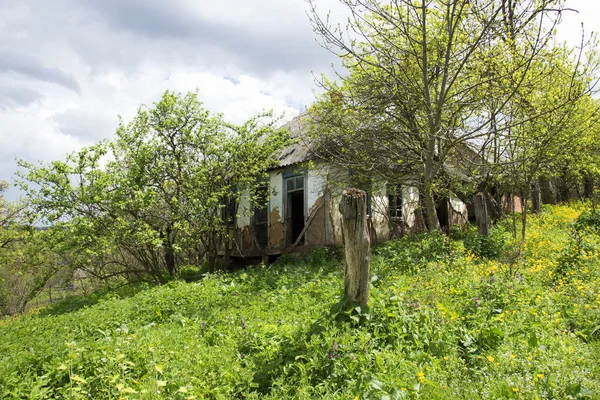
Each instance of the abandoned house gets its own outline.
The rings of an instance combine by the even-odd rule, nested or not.
[[[242,196],[235,219],[229,221],[231,255],[248,257],[259,256],[271,256],[323,246],[342,244],[341,217],[338,207],[343,189],[338,183],[351,172],[312,159],[309,146],[301,141],[285,148],[280,155],[280,166],[268,171],[269,179],[262,194],[266,207],[252,207],[249,195]],[[382,182],[371,181],[367,189],[367,205],[368,225],[372,242],[379,242],[418,230],[417,209],[420,198],[415,187],[394,187]],[[465,224],[468,218],[467,205],[457,198],[451,198],[441,202],[437,210],[441,225],[447,227],[458,224]],[[301,120],[297,117],[286,125],[294,138],[302,134]]]

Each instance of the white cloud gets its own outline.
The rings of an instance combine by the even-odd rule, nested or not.
[[[241,3],[237,0],[206,1],[192,0],[87,0],[26,0],[18,2],[0,0],[0,53],[15,55],[0,61],[0,179],[9,180],[16,169],[15,158],[48,161],[63,157],[65,153],[110,136],[116,128],[118,113],[128,120],[134,116],[140,104],[152,104],[167,89],[182,92],[198,89],[200,98],[211,111],[223,113],[227,119],[238,123],[263,109],[273,109],[291,119],[312,102],[315,86],[312,73],[331,73],[329,66],[336,59],[317,44],[306,13],[307,3],[303,0],[256,0]],[[575,44],[580,36],[579,21],[584,20],[588,30],[599,28],[595,18],[600,12],[600,3],[587,0],[569,0],[567,5],[581,10],[580,14],[566,15],[559,29],[564,38]],[[337,0],[320,0],[319,11],[334,10],[334,19],[342,19],[346,12]]]

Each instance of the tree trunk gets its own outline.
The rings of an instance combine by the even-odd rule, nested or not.
[[[363,306],[367,306],[368,300],[370,257],[370,239],[367,225],[366,210],[366,193],[360,189],[348,188],[343,193],[339,208],[342,215],[342,234],[344,246],[344,283],[345,293],[347,297]]]
[[[541,194],[541,199],[543,204],[556,204],[556,199],[553,192],[551,183],[549,179],[545,178],[540,178],[539,181],[540,190]]]
[[[527,214],[528,210],[527,207],[528,207],[527,203],[529,195],[529,190],[528,190],[532,183],[526,183],[525,188],[520,194],[521,198],[522,207],[521,220],[522,224],[521,229],[521,244],[523,244],[525,240],[526,234]]]
[[[168,272],[171,277],[175,275],[176,269],[175,253],[171,241],[172,231],[170,227],[167,227],[165,233],[160,232],[163,236],[164,252],[164,256],[166,268]]]
[[[559,201],[562,202],[566,202],[570,200],[571,198],[571,192],[569,187],[568,174],[567,169],[563,167],[562,175],[558,182],[559,190]]]
[[[491,189],[491,193],[487,197],[487,203],[488,215],[492,219],[497,220],[504,216],[504,209],[502,200],[502,196],[499,188],[496,186]]]
[[[521,234],[521,244],[523,244],[525,240],[526,235],[527,215],[527,199],[525,196],[522,200],[522,212],[521,217],[522,221]]]
[[[589,175],[586,174],[584,177],[584,184],[583,182],[584,188],[584,198],[588,199],[592,199],[594,194],[594,183],[593,178]]]
[[[484,235],[488,235],[489,225],[489,216],[488,214],[486,197],[484,193],[480,192],[473,197],[473,202],[478,229],[479,234]]]
[[[425,193],[423,193],[423,202],[424,200],[426,219],[427,227],[429,231],[440,230],[440,225],[437,214],[433,192],[430,184],[425,184]]]
[[[541,196],[539,183],[535,182],[532,186],[532,204],[533,212],[538,215],[541,214]]]

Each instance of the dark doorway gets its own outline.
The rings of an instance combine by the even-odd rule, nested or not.
[[[286,199],[286,233],[287,245],[291,245],[294,244],[304,229],[305,225],[305,203],[304,180],[304,175],[294,176],[285,179]],[[298,244],[304,244],[304,238],[302,238]]]
[[[443,198],[439,203],[436,209],[440,226],[443,232],[448,232],[449,226],[450,225],[449,220],[449,202],[447,198]]]
[[[304,228],[304,190],[298,191],[288,194],[288,201],[290,212],[290,244],[294,244],[298,237]],[[303,239],[302,239],[300,243],[303,243]]]

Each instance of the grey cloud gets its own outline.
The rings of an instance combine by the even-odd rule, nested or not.
[[[80,93],[80,87],[75,79],[58,68],[46,67],[38,60],[28,55],[7,49],[0,49],[0,73],[14,73],[29,78],[57,84],[72,90],[77,93]]]
[[[249,69],[254,73],[264,76],[276,70],[306,70],[327,68],[335,58],[316,44],[308,21],[299,22],[300,18],[308,18],[303,14],[289,23],[287,29],[268,29],[268,23],[258,28],[254,25],[227,25],[192,16],[183,6],[171,1],[167,7],[164,2],[133,0],[96,0],[87,4],[111,27],[119,31],[126,32],[154,41],[158,39],[171,43],[167,49],[161,48],[160,43],[155,43],[154,52],[169,51],[173,42],[180,56],[191,62],[217,63],[232,59],[242,68]]]
[[[118,125],[118,120],[116,115],[112,117],[96,110],[91,110],[83,108],[71,109],[61,114],[54,116],[53,119],[58,125],[61,132],[72,137],[78,138],[91,144],[101,139],[109,137],[114,133]]]
[[[151,0],[147,1],[133,0],[93,0],[89,2],[89,6],[96,11],[112,26],[119,29],[123,29],[138,33],[144,36],[155,38],[194,36],[196,21],[188,16],[173,2],[167,5],[165,3]]]
[[[276,0],[254,0],[239,4],[251,6],[253,14],[263,7],[255,20],[236,18],[230,23],[220,14],[213,20],[204,10],[236,17],[237,7],[225,5],[218,9],[193,9],[201,0],[29,0],[20,2],[0,0],[0,114],[21,116],[10,126],[0,124],[0,138],[23,137],[29,128],[32,142],[37,142],[37,131],[44,132],[46,141],[59,148],[53,139],[88,144],[113,134],[117,125],[116,112],[128,112],[129,103],[137,99],[148,102],[143,85],[148,85],[147,92],[152,92],[152,85],[160,85],[160,71],[208,73],[240,85],[241,76],[255,77],[264,83],[263,92],[277,92],[278,100],[297,107],[310,101],[311,70],[317,72],[328,71],[333,57],[318,46],[301,6],[287,8],[288,0],[281,7],[271,7]],[[10,151],[0,148],[0,179],[9,179],[14,171],[14,156],[30,160],[61,157],[49,155],[45,148],[28,149],[25,141]],[[19,106],[29,105],[41,99],[33,110],[18,110]],[[222,3],[204,0],[209,7]],[[180,78],[174,85],[185,86]],[[62,113],[66,107],[78,107]],[[81,97],[74,97],[71,93],[81,93]],[[73,92],[66,94],[62,87]]]
[[[42,98],[44,96],[38,91],[21,86],[0,84],[0,110],[4,110],[22,106],[27,106]]]

